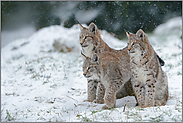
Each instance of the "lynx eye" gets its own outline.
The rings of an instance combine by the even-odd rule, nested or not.
[[[94,38],[90,36],[91,40],[92,39]]]
[[[88,70],[92,67],[87,67],[87,71]]]
[[[131,45],[134,45],[134,42],[132,42]]]
[[[86,39],[91,36],[84,36],[83,40],[84,39]]]
[[[94,71],[92,70],[94,69],[90,69],[90,72]]]

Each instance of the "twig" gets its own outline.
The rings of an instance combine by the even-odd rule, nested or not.
[[[125,112],[126,103],[124,106],[123,112]]]
[[[183,49],[182,48],[179,44],[178,47],[179,49]]]
[[[68,97],[78,102],[77,100],[71,97],[66,95]]]
[[[3,112],[4,108],[1,110],[1,114]]]

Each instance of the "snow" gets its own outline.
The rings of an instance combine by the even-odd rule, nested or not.
[[[182,17],[177,17],[169,19],[166,23],[159,25],[154,31],[155,34],[160,34],[160,35],[164,34],[168,34],[181,32],[182,28]]]
[[[27,25],[23,26],[18,28],[19,29],[13,30],[15,29],[11,30],[3,30],[1,33],[1,38],[2,44],[1,42],[2,46],[0,47],[4,47],[5,46],[12,41],[16,39],[19,39],[24,37],[28,37],[32,35],[36,30],[36,28],[32,25]]]
[[[50,121],[55,122],[60,122],[65,121],[70,122],[93,121],[104,122],[102,121],[123,122],[146,121],[151,122],[164,121],[162,122],[173,121],[182,121],[182,38],[181,40],[182,31],[178,29],[178,33],[170,33],[162,35],[157,34],[155,30],[154,33],[147,34],[152,45],[161,58],[165,61],[165,66],[162,67],[167,74],[168,78],[169,92],[169,99],[165,106],[145,108],[134,107],[135,103],[135,97],[130,96],[117,100],[116,108],[109,110],[103,110],[101,109],[104,104],[97,104],[89,102],[83,102],[87,97],[87,81],[82,74],[82,67],[83,59],[80,53],[81,48],[79,44],[79,37],[80,29],[78,25],[75,25],[71,28],[66,28],[57,25],[44,28],[36,32],[28,38],[17,39],[3,48],[1,50],[1,121],[4,122],[8,121],[25,122],[46,122]],[[126,46],[127,38],[123,40],[119,40],[104,30],[100,30],[102,39],[111,47],[118,49],[122,48]],[[66,46],[73,50],[70,52],[59,52],[53,48],[53,43],[58,40],[64,48]],[[163,24],[154,29],[164,30]],[[168,21],[172,23],[177,22],[175,18]],[[168,28],[172,29],[172,26],[166,26],[167,30]]]

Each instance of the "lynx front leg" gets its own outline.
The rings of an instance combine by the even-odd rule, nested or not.
[[[100,81],[98,84],[97,91],[97,95],[96,100],[92,101],[95,103],[98,103],[103,104],[104,102],[105,86],[104,88],[104,86]]]
[[[122,82],[120,81],[116,81],[115,83],[115,81],[111,83],[107,89],[106,87],[104,99],[104,103],[107,105],[103,107],[103,109],[107,107],[107,108],[111,108],[115,107],[116,101],[116,94],[117,92],[120,88],[122,84]]]
[[[138,106],[144,106],[145,104],[145,89],[141,82],[137,81],[139,80],[133,79],[132,78],[132,82],[134,90],[135,96],[137,103]]]
[[[102,109],[109,109],[107,108],[111,109],[109,108],[114,108],[116,103],[116,93],[114,92],[109,91],[109,89],[107,89],[105,93],[104,100],[105,106],[102,107]]]
[[[155,88],[154,88],[150,85],[146,85],[146,89],[145,100],[145,105],[146,107],[150,107],[154,106],[154,102],[156,101],[154,101],[155,95]]]
[[[148,78],[147,76],[146,84],[145,89],[146,87],[145,101],[145,105],[146,107],[150,107],[155,105],[155,86],[156,82],[155,77],[154,79],[152,74],[147,74]]]
[[[95,98],[96,100],[96,93],[98,82],[99,81],[93,80],[87,80],[88,82],[87,87],[87,91],[88,95],[87,100],[84,101],[87,101],[92,102]]]

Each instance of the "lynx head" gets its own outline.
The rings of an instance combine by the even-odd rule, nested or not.
[[[127,41],[129,53],[132,54],[136,52],[143,51],[140,53],[144,53],[146,49],[147,52],[147,48],[148,49],[152,52],[150,53],[155,52],[151,45],[150,44],[147,37],[143,31],[142,29],[139,29],[136,34],[131,34],[133,33],[126,32],[126,34],[128,38],[128,43]],[[161,66],[164,66],[165,62],[155,53]]]
[[[133,34],[129,32],[126,32],[126,34],[128,38],[128,43],[127,41],[129,53],[134,53],[140,50],[143,52],[143,50],[144,52],[146,48],[150,46],[149,41],[148,43],[148,39],[147,37],[142,29],[139,29],[136,34]]]
[[[86,79],[99,80],[99,73],[98,75],[99,71],[99,66],[97,62],[97,59],[94,57],[92,57],[92,59],[88,57],[86,57],[81,51],[81,53],[85,59],[83,65],[83,73],[84,77],[88,78]]]
[[[95,49],[99,44],[100,42],[99,41],[101,37],[100,36],[99,30],[98,29],[96,25],[92,22],[92,24],[91,22],[88,28],[83,27],[80,23],[79,25],[81,28],[81,32],[79,36],[80,44],[82,48],[83,52],[86,56],[91,56],[92,53],[91,52],[95,50]]]

